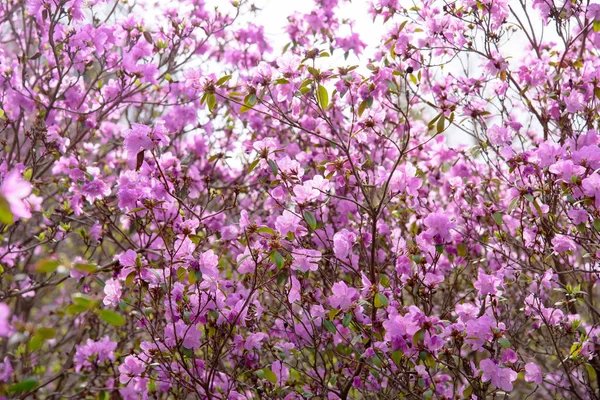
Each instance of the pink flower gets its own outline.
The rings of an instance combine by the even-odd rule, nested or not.
[[[501,286],[502,280],[494,275],[489,275],[484,273],[483,269],[479,268],[478,275],[478,279],[474,282],[474,286],[479,292],[479,296],[496,295],[498,291],[497,287]]]
[[[290,278],[291,283],[289,292],[288,297],[288,302],[293,303],[300,300],[301,298],[300,289],[301,291],[301,285],[297,278],[296,277],[292,275]]]
[[[275,226],[276,228],[282,236],[286,236],[290,232],[294,233],[297,236],[302,236],[306,235],[307,231],[300,223],[302,219],[293,213],[287,210],[284,210],[281,216],[276,219]]]
[[[350,254],[353,244],[356,239],[356,235],[353,233],[345,229],[343,229],[334,235],[333,240],[334,253],[337,258],[343,260],[347,259],[348,255]]]
[[[8,305],[4,303],[0,303],[0,337],[5,337],[9,336],[11,330],[10,323],[10,319],[11,311]]]
[[[276,375],[279,386],[284,386],[287,381],[289,377],[289,368],[281,361],[277,360],[271,365],[271,369],[275,374]]]
[[[554,251],[560,253],[568,251],[573,251],[577,249],[576,243],[570,237],[561,234],[557,234],[552,241]]]
[[[525,365],[525,380],[526,382],[535,383],[538,385],[542,384],[543,380],[543,376],[541,368],[536,364],[532,362],[530,362]]]
[[[3,198],[7,201],[14,218],[31,218],[30,206],[25,200],[31,193],[32,188],[30,183],[23,180],[17,170],[13,170],[7,174],[0,188],[0,199]]]
[[[291,269],[299,270],[303,272],[314,271],[318,270],[318,263],[321,259],[321,254],[319,251],[310,249],[297,249],[292,253],[294,260],[294,262]]]
[[[0,382],[8,382],[13,372],[12,363],[11,365],[10,358],[6,356],[3,361],[0,365]]]
[[[424,220],[424,225],[428,228],[426,232],[428,237],[433,239],[435,244],[442,244],[448,242],[451,238],[451,229],[455,228],[456,225],[450,218],[443,210],[439,210],[434,213],[427,216]]]
[[[499,367],[495,361],[490,359],[485,359],[480,362],[480,367],[483,372],[482,379],[483,382],[487,382],[491,380],[492,384],[498,388],[508,392],[512,391],[513,387],[513,383],[517,378],[518,374],[514,371],[508,368]]]
[[[149,150],[153,148],[153,143],[149,136],[151,128],[145,125],[133,123],[132,128],[125,131],[124,136],[125,136],[124,143],[126,147],[128,153],[128,157],[131,161],[142,150]]]
[[[103,300],[104,305],[108,305],[117,306],[119,302],[122,293],[121,289],[121,285],[119,281],[111,278],[106,281],[104,289],[105,296]]]
[[[492,145],[497,146],[501,146],[510,143],[511,139],[511,136],[507,128],[501,127],[497,125],[492,125],[487,131],[487,135],[488,139]]]
[[[585,195],[591,197],[595,197],[595,204],[596,208],[600,208],[600,174],[595,173],[582,180],[582,188]]]
[[[331,306],[345,311],[351,306],[353,302],[358,296],[358,292],[355,288],[348,287],[346,283],[341,281],[332,285],[332,295],[328,299]]]
[[[126,252],[121,254],[119,257],[119,262],[122,266],[127,267],[134,267],[136,264],[137,257],[137,253],[133,250],[127,250]]]

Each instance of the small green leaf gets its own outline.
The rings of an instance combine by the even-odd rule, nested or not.
[[[511,347],[511,343],[510,342],[507,338],[503,337],[502,337],[498,339],[498,343],[504,348],[506,349]]]
[[[382,293],[378,293],[376,294],[374,303],[376,308],[386,307],[388,305],[388,301],[387,297],[383,294]]]
[[[325,109],[328,107],[329,101],[329,96],[326,88],[323,86],[319,84],[318,87],[317,94],[317,98],[318,102],[321,107],[321,108]]]
[[[336,329],[335,325],[329,320],[324,320],[323,323],[326,329],[332,333],[336,333],[337,330]]]
[[[55,271],[60,264],[61,263],[57,260],[52,259],[48,258],[49,259],[44,259],[38,262],[35,267],[36,271],[42,273],[50,273]]]
[[[517,205],[520,199],[519,197],[515,197],[511,202],[509,205],[507,212],[509,214],[511,214],[513,212]]]
[[[343,327],[348,327],[350,323],[351,322],[353,317],[352,313],[346,313],[344,316],[343,321],[342,323]]]
[[[317,222],[314,216],[311,212],[305,210],[303,214],[305,219],[308,224],[313,230],[316,229],[317,223]]]
[[[444,131],[445,127],[445,116],[442,114],[441,114],[437,122],[436,129],[438,134],[442,133]]]
[[[358,115],[360,118],[366,109],[368,105],[368,102],[365,100],[361,102],[358,108]]]
[[[596,231],[600,231],[600,219],[596,219],[593,221],[593,225]]]
[[[599,33],[600,33],[600,20],[594,20],[593,24],[593,28],[594,32]]]
[[[232,75],[226,75],[219,79],[216,83],[217,86],[221,86],[225,83],[230,79],[231,79]]]
[[[280,269],[283,267],[285,260],[285,258],[278,252],[276,250],[273,254],[272,259],[275,263],[278,269]]]
[[[12,224],[14,221],[14,217],[10,207],[10,205],[6,199],[4,197],[0,196],[0,223],[8,225]]]
[[[413,337],[413,344],[415,347],[417,346],[419,342],[423,342],[425,335],[425,330],[423,329],[418,330]]]
[[[76,293],[72,296],[73,300],[73,304],[75,304],[85,309],[86,310],[88,310],[93,307],[95,301],[88,296],[85,295],[80,293]]]
[[[56,329],[52,328],[39,328],[36,333],[36,335],[39,335],[45,339],[51,339],[55,337],[56,333]]]
[[[213,111],[216,104],[216,96],[212,93],[207,96],[207,104],[209,111]]]
[[[260,161],[260,159],[255,159],[250,165],[248,169],[248,173],[251,173],[256,167]]]
[[[76,263],[75,265],[74,263],[74,268],[80,271],[82,271],[88,273],[92,273],[96,271],[98,266],[92,263]]]
[[[501,212],[497,212],[493,214],[493,218],[497,225],[500,226],[503,224],[503,215]]]
[[[278,167],[274,160],[268,160],[268,163],[274,175],[277,175],[278,173]]]
[[[14,393],[22,392],[26,392],[30,391],[34,389],[38,386],[38,382],[36,379],[32,378],[26,378],[20,381],[21,382],[16,383],[9,387],[9,392]]]
[[[125,325],[126,321],[126,318],[120,314],[111,310],[103,309],[98,311],[98,315],[100,319],[109,324],[117,327]]]
[[[33,336],[32,336],[29,342],[27,347],[30,352],[33,352],[39,349],[43,345],[44,339],[43,337],[37,334]]]
[[[264,376],[270,383],[277,384],[277,377],[275,373],[270,369],[268,368],[263,368]]]
[[[266,233],[272,235],[276,234],[275,233],[275,232],[272,228],[268,227],[264,226],[266,227],[262,227],[257,230],[258,233]]]

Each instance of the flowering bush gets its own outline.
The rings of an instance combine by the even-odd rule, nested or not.
[[[600,398],[600,311],[597,305],[600,250],[600,5],[580,1],[460,0],[454,2],[375,0],[368,14],[387,29],[379,43],[367,43],[340,14],[345,0],[316,0],[312,12],[290,15],[286,29],[290,41],[281,54],[252,20],[257,8],[245,1],[207,3],[203,0],[184,0],[154,5],[117,0],[7,0],[0,3],[0,361],[0,397],[15,398],[375,399],[481,399],[498,396],[579,399]],[[458,136],[471,139],[472,145],[448,146],[447,139]],[[329,61],[340,54],[357,65]]]

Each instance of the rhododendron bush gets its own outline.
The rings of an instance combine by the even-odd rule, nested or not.
[[[598,287],[600,250],[600,5],[580,0],[372,1],[357,18],[374,20],[386,33],[375,43],[355,31],[353,20],[342,16],[347,0],[315,0],[311,11],[285,16],[285,48],[269,39],[255,18],[260,9],[248,1],[4,0],[0,6],[0,398],[162,399],[171,398],[222,399],[445,399],[524,398],[592,399],[600,397],[600,312]]]

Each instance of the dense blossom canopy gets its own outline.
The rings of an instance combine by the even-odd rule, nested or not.
[[[282,49],[271,43],[253,16],[261,11],[248,1],[184,0],[154,3],[128,0],[3,0],[0,9],[0,398],[163,399],[369,399],[600,398],[600,308],[596,280],[600,278],[600,5],[581,0],[373,0],[358,18],[371,18],[387,32],[374,44],[353,30],[353,21],[339,17],[346,0],[315,0],[312,11],[290,15],[285,30],[288,44]],[[470,145],[448,145],[452,137],[468,138]]]

